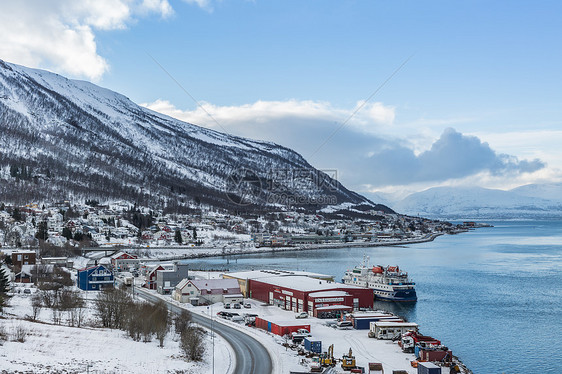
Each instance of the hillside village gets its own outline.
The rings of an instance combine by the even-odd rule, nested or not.
[[[43,252],[54,255],[62,254],[69,255],[78,249],[89,247],[136,247],[140,248],[185,247],[204,247],[289,246],[308,244],[375,242],[394,240],[420,239],[430,234],[453,233],[466,228],[446,222],[373,211],[360,212],[359,218],[338,218],[331,214],[308,214],[295,211],[283,211],[261,214],[232,215],[208,209],[194,209],[188,213],[173,213],[142,208],[126,202],[117,202],[101,205],[96,202],[88,202],[84,204],[74,204],[64,201],[48,205],[30,204],[23,206],[0,205],[0,246],[11,248],[38,248]]]

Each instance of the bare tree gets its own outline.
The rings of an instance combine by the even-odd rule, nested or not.
[[[182,310],[180,314],[175,317],[174,323],[174,327],[177,334],[181,334],[189,325],[191,322],[191,314],[190,312],[186,310]]]
[[[78,319],[79,310],[81,312],[84,306],[84,302],[80,295],[81,294],[77,291],[65,289],[59,293],[59,311],[68,313],[68,322],[70,326],[80,325]]]
[[[190,326],[185,329],[181,335],[180,346],[186,357],[190,361],[201,361],[205,350],[203,343],[203,332],[202,328]]]
[[[153,313],[153,318],[152,318],[157,339],[158,339],[160,348],[164,346],[164,340],[169,330],[170,325],[168,309],[164,301],[160,300],[157,304],[154,305],[155,309]]]
[[[35,322],[40,312],[43,307],[43,298],[40,292],[35,292],[32,296],[31,300],[32,312],[32,318]]]

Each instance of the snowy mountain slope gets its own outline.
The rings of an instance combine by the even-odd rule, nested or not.
[[[533,197],[545,199],[557,202],[562,203],[562,183],[549,183],[547,184],[531,184],[518,187],[511,190],[510,191],[520,196]]]
[[[374,205],[369,200],[347,189],[324,173],[315,170],[297,153],[287,148],[268,142],[257,141],[225,134],[180,121],[136,105],[125,96],[84,81],[71,80],[50,72],[28,68],[0,61],[0,191],[4,201],[25,202],[47,199],[74,198],[96,198],[102,201],[112,198],[126,199],[145,205],[163,205],[194,201],[222,207],[260,206],[297,201],[300,205],[315,210],[320,205],[348,203]]]
[[[400,201],[389,205],[394,209],[405,214],[426,216],[424,217],[453,219],[458,218],[487,218],[506,219],[529,218],[549,218],[562,217],[562,204],[556,201],[530,196],[524,196],[515,192],[475,187],[439,187],[412,194]]]

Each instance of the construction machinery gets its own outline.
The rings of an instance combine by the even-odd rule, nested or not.
[[[328,351],[329,352],[323,352],[319,357],[319,361],[320,365],[324,367],[331,366],[335,366],[335,360],[333,356],[333,350],[334,346],[333,344],[329,346]]]
[[[351,346],[347,355],[344,354],[342,357],[341,364],[342,369],[348,371],[352,370],[357,368],[356,361],[355,357],[353,355]]]

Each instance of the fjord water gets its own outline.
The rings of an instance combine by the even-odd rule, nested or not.
[[[481,228],[464,234],[441,236],[432,242],[406,246],[399,246],[273,253],[205,259],[193,264],[194,267],[227,268],[231,270],[267,269],[302,270],[335,275],[338,281],[345,271],[360,263],[364,255],[370,256],[371,264],[398,265],[414,279],[419,300],[414,305],[380,302],[376,303],[376,307],[389,310],[419,324],[422,333],[440,339],[475,373],[562,373],[562,221],[505,221],[492,223],[494,228]]]

